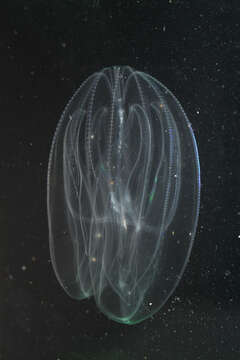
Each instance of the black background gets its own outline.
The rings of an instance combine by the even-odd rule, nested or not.
[[[0,359],[101,360],[155,360],[240,359],[240,227],[239,169],[240,99],[239,85],[240,65],[240,1],[222,0],[168,0],[105,1],[101,0],[13,0],[1,2],[0,9],[0,272]],[[121,325],[107,319],[95,306],[93,300],[75,301],[68,298],[57,282],[50,263],[46,209],[46,187],[47,165],[51,141],[59,118],[67,101],[83,80],[95,71],[109,65],[128,65],[151,74],[168,87],[181,102],[192,124],[198,144],[201,168],[201,205],[199,222],[192,254],[184,276],[172,297],[153,318],[134,326]]]

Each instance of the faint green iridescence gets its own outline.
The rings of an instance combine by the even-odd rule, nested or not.
[[[149,202],[151,203],[153,199],[154,193],[154,191],[153,191],[150,196]]]
[[[151,203],[153,199],[155,192],[155,190],[156,186],[154,186],[154,188],[151,194],[150,193],[149,202]],[[157,182],[157,176],[155,176],[154,182],[156,185]]]

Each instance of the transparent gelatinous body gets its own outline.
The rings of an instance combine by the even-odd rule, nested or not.
[[[96,303],[103,313],[115,321],[128,324],[137,323],[154,314],[166,301],[176,287],[182,275],[191,251],[197,223],[200,198],[200,172],[197,148],[192,129],[184,111],[177,99],[164,85],[146,73],[136,71],[129,67],[114,66],[95,73],[86,80],[72,98],[63,113],[55,134],[50,155],[48,178],[48,215],[51,259],[57,277],[64,290],[72,297],[78,299],[94,296]]]

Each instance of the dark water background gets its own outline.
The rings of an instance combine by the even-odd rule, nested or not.
[[[240,1],[140,0],[136,1],[70,0],[13,0],[0,3],[0,307],[0,359],[7,360],[29,359],[74,360],[172,360],[238,360],[240,356],[240,200],[239,194],[240,172],[239,164],[240,104],[239,80],[240,74]],[[87,76],[104,67],[117,64],[128,65],[151,74],[168,87],[180,100],[192,124],[198,144],[201,167],[202,193],[199,223],[191,257],[185,273],[173,296],[153,318],[133,327],[112,322],[100,313],[92,300],[72,301],[61,289],[54,275],[49,257],[46,209],[46,179],[48,158],[52,137],[63,108],[74,91]]]

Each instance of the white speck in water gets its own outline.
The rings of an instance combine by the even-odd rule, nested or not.
[[[230,270],[226,270],[225,272],[225,276],[228,277],[231,273],[231,271]]]

